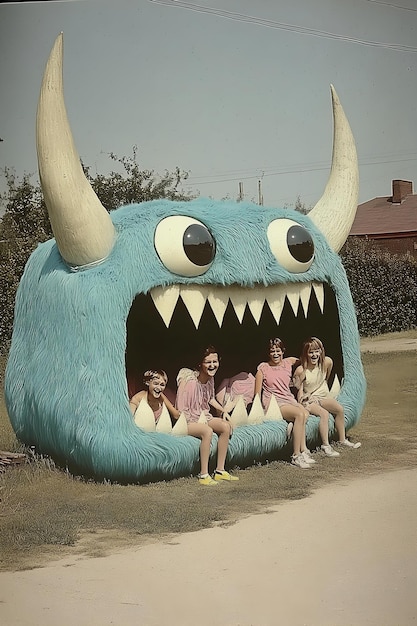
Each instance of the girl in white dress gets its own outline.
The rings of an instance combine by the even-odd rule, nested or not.
[[[307,408],[310,414],[320,417],[319,429],[322,442],[321,448],[327,456],[334,457],[340,456],[338,452],[332,448],[329,442],[328,424],[329,412],[334,416],[336,430],[339,438],[338,443],[349,448],[358,448],[362,444],[350,442],[346,437],[344,408],[337,400],[330,395],[328,382],[333,366],[333,362],[331,358],[325,355],[325,351],[322,341],[316,337],[310,337],[303,344],[300,360],[301,364],[296,369],[294,373],[294,383],[298,390],[297,398],[300,403]]]

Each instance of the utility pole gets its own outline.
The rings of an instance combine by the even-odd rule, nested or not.
[[[237,201],[239,202],[243,200],[243,182],[239,182],[239,192]]]
[[[262,181],[260,178],[258,181],[258,205],[259,205],[263,206],[263,202],[262,187]]]

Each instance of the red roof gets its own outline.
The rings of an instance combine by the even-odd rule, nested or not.
[[[417,194],[412,194],[405,197],[402,202],[397,204],[392,202],[392,196],[384,197],[378,197],[364,203],[358,205],[356,216],[349,235],[382,235],[406,233],[417,233]]]

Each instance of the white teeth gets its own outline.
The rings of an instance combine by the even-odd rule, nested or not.
[[[172,430],[172,435],[177,436],[187,436],[188,434],[188,427],[186,419],[184,413],[181,413]]]
[[[155,420],[153,411],[145,401],[141,401],[138,406],[135,412],[134,418],[135,424],[147,432],[155,432]]]
[[[224,317],[229,301],[233,307],[236,316],[241,324],[247,307],[258,325],[266,302],[277,324],[279,324],[286,297],[296,317],[300,301],[305,317],[307,317],[309,304],[313,289],[322,314],[324,310],[324,288],[322,283],[311,282],[313,283],[295,283],[265,287],[258,286],[252,289],[244,288],[234,285],[221,287],[213,286],[207,287],[203,285],[175,285],[167,287],[156,287],[151,292],[151,296],[158,311],[167,328],[169,327],[179,296],[181,298],[196,328],[198,328],[207,301],[211,308],[219,326],[222,326]]]
[[[243,397],[242,395],[238,400],[232,413],[230,417],[231,422],[233,427],[236,428],[240,426],[248,424],[248,417]]]
[[[248,424],[258,424],[263,422],[264,417],[264,413],[260,398],[260,397],[257,393],[254,398],[252,406],[248,416]]]
[[[271,292],[267,300],[270,310],[277,324],[279,324],[281,316],[285,301],[286,294],[286,290],[284,286],[276,286],[271,289]]]
[[[160,416],[156,425],[156,432],[162,432],[167,434],[171,434],[172,430],[172,425],[170,415],[167,408],[164,402],[162,406],[162,411]]]
[[[298,306],[300,298],[300,286],[296,284],[289,284],[287,287],[286,294],[287,298],[290,303],[293,310],[295,316],[297,316]]]
[[[309,284],[302,284],[300,288],[300,297],[304,313],[304,315],[307,319],[308,312],[308,308],[310,299],[311,291],[311,285]]]
[[[335,375],[335,376],[332,387],[331,386],[330,395],[334,398],[336,398],[337,397],[339,393],[341,388],[340,385],[339,380],[337,375]]]
[[[248,301],[248,305],[251,312],[257,324],[259,324],[259,322],[262,312],[265,300],[265,293],[263,289],[259,288],[254,288],[251,293],[251,297]]]
[[[199,324],[204,308],[206,300],[206,297],[201,289],[199,285],[192,285],[185,287],[181,287],[180,295],[193,321],[196,328],[198,328]]]
[[[237,317],[241,324],[243,317],[245,310],[247,302],[247,298],[246,291],[239,287],[234,285],[227,288],[230,300],[233,306]]]
[[[317,300],[318,303],[322,313],[323,313],[324,309],[324,291],[323,284],[314,282],[312,284]]]
[[[264,421],[278,421],[283,420],[282,414],[278,404],[274,395],[271,395],[271,397],[269,405],[266,413],[264,419]]]
[[[225,289],[214,288],[209,290],[207,298],[219,326],[220,328],[222,325],[223,319],[229,300],[229,295]]]
[[[167,287],[156,287],[150,292],[155,306],[162,318],[167,328],[168,328],[177,302],[180,291],[179,286],[175,285]]]

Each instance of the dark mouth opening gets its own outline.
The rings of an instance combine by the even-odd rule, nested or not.
[[[176,376],[182,367],[196,368],[200,355],[207,346],[212,345],[217,348],[220,359],[220,366],[216,376],[217,383],[242,371],[255,373],[259,363],[268,360],[268,338],[281,337],[286,347],[285,356],[300,356],[302,342],[310,336],[320,337],[327,353],[333,359],[334,365],[329,384],[331,388],[335,374],[341,384],[343,377],[343,364],[341,346],[339,317],[335,295],[330,286],[324,284],[324,308],[322,312],[313,291],[311,295],[306,317],[300,302],[296,316],[290,304],[286,298],[279,325],[275,320],[266,302],[257,325],[247,305],[242,323],[239,323],[232,304],[228,304],[221,328],[207,302],[197,330],[186,307],[179,298],[168,329],[156,308],[150,295],[139,294],[133,302],[127,321],[126,372],[130,396],[144,388],[142,381],[144,371],[151,369],[162,369],[169,375],[167,388],[176,393]]]

